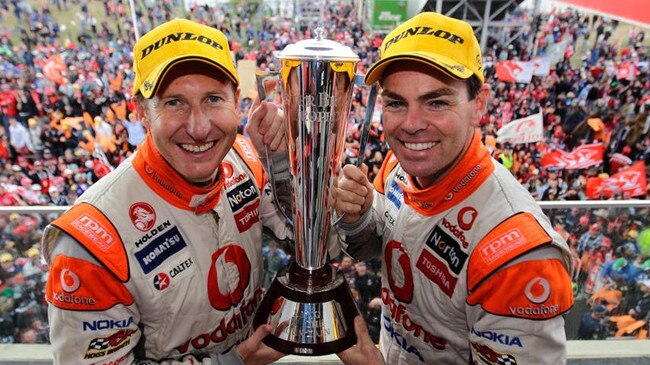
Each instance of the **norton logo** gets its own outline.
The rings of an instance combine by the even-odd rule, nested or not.
[[[160,291],[161,291],[167,288],[170,284],[170,280],[169,276],[165,273],[158,273],[153,279],[153,284],[156,289]]]
[[[177,32],[179,33],[169,34],[159,39],[153,43],[144,48],[141,55],[140,59],[143,59],[149,55],[154,50],[156,50],[166,45],[174,42],[185,41],[193,41],[205,44],[210,46],[218,50],[222,50],[224,48],[218,42],[207,37],[202,35],[197,35],[193,33],[189,32]]]
[[[477,210],[472,207],[463,207],[458,213],[457,217],[458,225],[461,229],[466,230],[471,229],[478,214]]]
[[[152,206],[147,203],[143,202],[137,202],[132,205],[129,209],[129,214],[131,221],[136,228],[142,232],[146,232],[152,229],[155,223],[156,219],[156,215],[154,210]]]
[[[77,274],[72,271],[68,269],[62,269],[60,276],[61,287],[64,291],[68,293],[72,293],[78,290],[80,286],[80,280]]]
[[[410,258],[401,243],[393,240],[387,243],[384,253],[387,270],[387,277],[390,287],[393,292],[395,299],[408,304],[412,301],[414,288],[413,275],[410,262]]]
[[[527,284],[524,293],[527,299],[531,302],[535,304],[540,304],[545,302],[549,297],[551,293],[550,283],[544,278],[539,277],[535,277]]]
[[[237,306],[239,302],[243,299],[245,291],[249,284],[251,269],[251,265],[245,250],[240,246],[233,244],[229,244],[215,251],[212,256],[212,263],[208,275],[208,294],[209,300],[213,308],[224,311]]]

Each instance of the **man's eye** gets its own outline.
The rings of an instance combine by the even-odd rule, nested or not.
[[[172,107],[178,106],[180,103],[178,99],[172,99],[165,102],[166,107],[167,106]]]
[[[450,104],[447,102],[443,100],[436,99],[428,102],[428,106],[433,109],[436,110],[444,110],[449,108]]]
[[[218,103],[222,101],[224,99],[218,96],[212,95],[208,97],[208,101],[211,103]]]
[[[398,108],[404,105],[404,103],[400,101],[390,100],[385,100],[384,103],[383,102],[385,108],[391,108],[393,109]]]

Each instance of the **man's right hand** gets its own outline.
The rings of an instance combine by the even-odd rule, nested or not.
[[[357,343],[352,347],[342,352],[337,354],[338,356],[345,365],[385,365],[384,359],[379,350],[370,337],[367,326],[361,316],[357,316],[354,321],[355,333],[357,337]]]
[[[346,214],[342,219],[345,223],[351,224],[357,222],[364,213],[372,206],[374,187],[367,177],[368,167],[364,164],[359,168],[352,165],[345,165],[341,170],[341,174],[335,182],[332,192],[333,202],[333,206],[339,216]]]

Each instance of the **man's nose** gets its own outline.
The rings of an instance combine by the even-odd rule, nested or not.
[[[210,131],[211,122],[209,116],[199,107],[194,107],[189,117],[187,128],[187,132],[193,139],[198,140],[204,140],[208,135]]]

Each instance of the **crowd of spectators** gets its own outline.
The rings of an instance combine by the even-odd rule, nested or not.
[[[179,1],[144,1],[136,11],[137,27],[131,22],[123,1],[60,0],[35,6],[28,0],[0,0],[0,25],[10,18],[17,20],[17,29],[0,29],[0,206],[69,206],[86,189],[133,153],[147,132],[134,113],[130,100],[133,76],[131,51],[136,27],[141,34],[174,16],[185,16],[217,27],[229,35],[235,60],[253,60],[259,69],[278,69],[272,53],[297,40],[311,37],[312,24],[284,21],[276,16],[259,16],[262,12],[254,6],[230,10],[219,7],[196,6],[179,14]],[[507,167],[538,200],[585,200],[587,178],[609,176],[638,160],[650,167],[650,73],[649,69],[650,51],[643,31],[631,26],[627,39],[615,41],[612,36],[619,25],[616,21],[571,10],[542,14],[538,29],[531,28],[519,33],[509,45],[500,41],[507,37],[489,37],[484,56],[486,79],[492,86],[493,97],[480,127],[487,144],[507,122],[539,112],[543,113],[545,142],[522,144],[490,144],[495,158]],[[577,297],[593,295],[603,286],[619,282],[616,268],[625,263],[634,274],[620,308],[639,309],[638,318],[647,317],[647,306],[637,305],[644,298],[641,275],[647,275],[650,255],[650,210],[626,208],[593,210],[574,208],[547,211],[558,231],[562,233],[572,248],[578,269],[575,276]],[[40,260],[39,242],[42,230],[57,214],[32,214],[0,213],[0,342],[47,343],[46,305],[42,293],[48,270]],[[357,16],[352,6],[326,3],[322,23],[330,38],[349,46],[360,56],[358,71],[362,75],[377,58],[384,33],[370,30]],[[346,257],[338,258],[338,269],[345,275],[374,336],[378,333],[381,280],[380,261],[356,262]],[[529,61],[535,53],[542,55],[564,39],[571,39],[565,53],[546,76],[533,76],[531,83],[510,83],[497,80],[496,63],[505,60]],[[583,169],[544,169],[540,161],[544,154],[555,149],[569,151],[578,146],[600,141],[607,146],[603,164]],[[347,162],[356,161],[368,88],[355,86],[346,141]],[[383,140],[379,99],[366,157],[371,178],[377,173],[389,148]],[[291,252],[265,245],[268,277],[291,259]],[[70,24],[60,24],[52,10],[74,15]],[[240,106],[244,120],[252,101],[245,90]],[[603,122],[605,134],[593,129],[586,121],[597,117]],[[529,13],[514,12],[512,18],[533,24]],[[630,64],[629,77],[622,79],[618,71],[622,64]],[[595,301],[593,307],[600,317],[602,310]],[[607,267],[613,280],[604,280]],[[647,193],[631,198],[648,199]],[[612,199],[625,198],[616,193]]]

